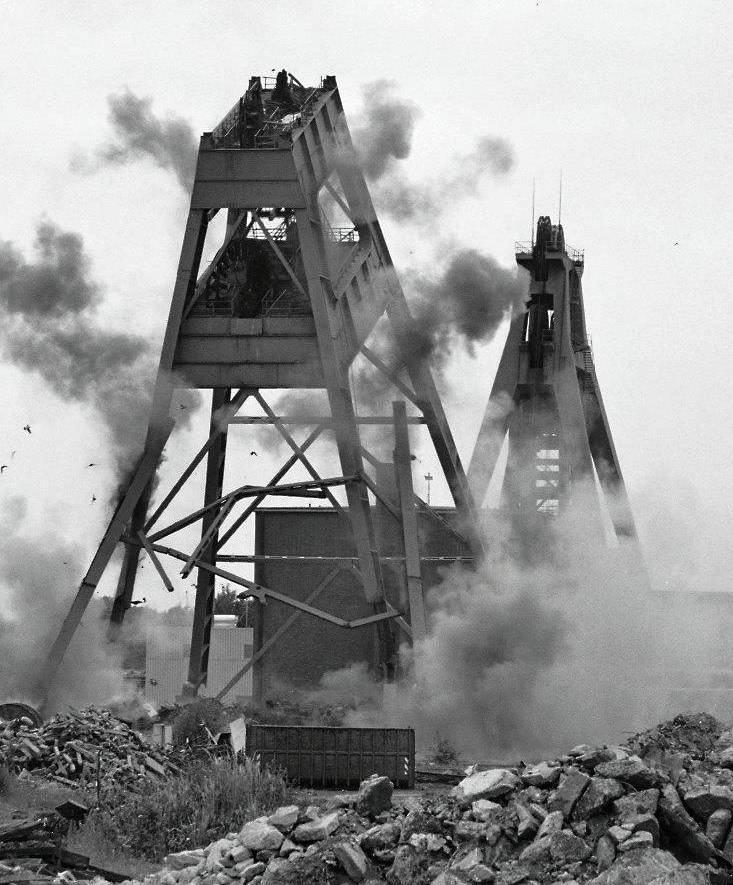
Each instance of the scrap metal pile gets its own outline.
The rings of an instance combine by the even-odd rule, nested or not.
[[[0,725],[0,762],[14,772],[27,771],[35,776],[46,777],[68,786],[88,786],[108,782],[123,783],[131,788],[148,777],[161,777],[179,770],[168,754],[148,744],[143,737],[128,725],[112,716],[108,711],[91,708],[85,710],[56,715],[36,728],[25,716]]]

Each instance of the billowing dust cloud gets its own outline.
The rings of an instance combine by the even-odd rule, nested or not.
[[[414,126],[420,110],[411,102],[393,95],[395,84],[392,80],[381,79],[365,85],[362,89],[364,104],[364,118],[354,130],[353,138],[358,160],[366,178],[371,181],[381,178],[391,169],[395,160],[405,159],[410,153]]]
[[[404,356],[408,362],[415,360],[429,360],[439,370],[449,358],[452,348],[459,342],[471,352],[475,345],[489,342],[508,313],[523,306],[527,297],[527,283],[525,274],[502,266],[492,257],[473,249],[462,249],[451,256],[442,272],[438,276],[419,271],[407,276],[405,281],[415,328],[411,333],[411,347]]]
[[[153,112],[151,98],[136,96],[129,88],[118,94],[108,95],[109,118],[114,134],[113,140],[96,148],[91,157],[79,153],[72,160],[72,170],[87,173],[108,165],[124,165],[142,159],[150,159],[159,167],[173,172],[183,190],[188,193],[193,182],[198,148],[198,142],[191,126],[185,119],[175,116],[160,117]]]
[[[414,726],[422,748],[445,738],[467,758],[511,762],[565,750],[579,742],[620,742],[625,735],[691,706],[705,708],[710,696],[694,689],[694,675],[712,672],[724,642],[711,632],[716,613],[701,607],[694,594],[669,600],[649,590],[647,575],[633,547],[607,546],[605,539],[587,529],[597,515],[578,507],[552,522],[548,556],[526,562],[514,556],[511,534],[517,528],[495,512],[485,532],[490,554],[476,572],[457,566],[446,570],[440,583],[427,593],[430,633],[422,645],[400,651],[407,672],[404,681],[385,690],[382,709],[379,690],[363,664],[326,674],[312,700],[358,704],[349,724]],[[680,673],[690,678],[690,692],[680,692]]]
[[[70,603],[73,583],[77,575],[82,572],[81,550],[50,532],[28,538],[22,531],[27,506],[24,498],[17,496],[5,501],[0,516],[0,586],[3,590],[0,612],[0,659],[2,663],[2,700],[13,699],[39,704],[37,680],[44,661]],[[97,605],[92,603],[71,645],[48,702],[48,709],[103,702],[123,692],[120,664],[115,652],[103,639],[104,626]]]
[[[11,242],[0,242],[0,350],[4,359],[23,369],[37,373],[55,394],[66,400],[89,404],[100,415],[109,433],[113,456],[119,472],[125,472],[141,451],[155,371],[155,358],[148,340],[138,335],[112,331],[103,327],[96,314],[101,301],[101,287],[90,277],[90,263],[78,234],[62,230],[52,222],[44,221],[37,226],[34,259],[29,261]]]
[[[369,181],[377,211],[391,216],[400,221],[408,221],[420,224],[436,220],[452,204],[473,195],[484,177],[503,178],[511,171],[515,163],[514,149],[506,138],[494,136],[481,136],[471,151],[453,156],[447,170],[439,176],[432,175],[418,183],[406,178],[403,171],[398,170],[396,161],[407,159],[411,152],[413,131],[420,112],[413,103],[394,94],[396,83],[388,80],[380,80],[363,86],[363,118],[352,134],[357,160],[365,177]]]

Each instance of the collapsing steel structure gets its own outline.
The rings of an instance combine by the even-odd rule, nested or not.
[[[308,88],[282,70],[275,79],[252,77],[246,93],[212,132],[202,135],[188,218],[160,361],[144,452],[126,491],[116,509],[48,658],[46,678],[54,673],[119,541],[126,546],[109,627],[114,635],[131,603],[140,552],[144,549],[168,588],[173,589],[161,558],[167,555],[183,562],[183,576],[198,569],[188,688],[193,693],[206,679],[216,575],[236,584],[261,601],[274,598],[295,610],[346,628],[375,631],[376,669],[388,680],[394,672],[398,630],[419,640],[426,633],[415,506],[422,505],[412,487],[408,424],[421,423],[428,429],[463,526],[477,525],[473,499],[429,368],[406,360],[412,320],[353,148],[334,76],[325,77],[318,87]],[[350,523],[356,555],[324,577],[327,584],[343,566],[355,569],[371,609],[367,616],[349,620],[312,604],[323,582],[303,602],[220,568],[219,551],[268,496],[323,497]],[[171,395],[182,377],[190,387],[213,390],[209,437],[153,512],[149,514],[154,473],[174,423]],[[266,421],[278,430],[293,454],[269,480],[225,492],[223,487],[229,425]],[[375,539],[370,493],[390,511],[402,527],[407,607],[398,611],[385,597],[380,556]],[[363,354],[405,399],[394,403],[392,416],[356,417],[349,381],[349,367],[357,354]],[[380,464],[363,446],[358,427],[364,423],[389,423],[395,431],[395,481],[387,484],[367,472],[364,461]],[[263,391],[286,388],[321,388],[327,392],[330,416],[276,416]],[[169,525],[158,527],[166,509],[202,460],[207,460],[203,508]],[[327,479],[318,474],[305,452],[325,430],[333,431],[342,472]],[[199,273],[208,223],[221,210],[228,211],[224,242],[207,268]],[[394,336],[396,361],[389,366],[365,344],[383,314]],[[200,542],[187,553],[160,543],[177,531],[201,521]],[[282,480],[295,464],[303,465],[311,479],[289,484]],[[342,228],[331,225],[323,210],[325,200],[347,220]],[[298,444],[288,427],[298,423],[314,429]],[[265,417],[238,414],[248,400],[255,400]],[[468,537],[471,556],[480,555],[479,540]],[[347,508],[333,495],[336,487],[345,489]],[[408,416],[406,399],[421,413]],[[256,557],[232,556],[229,561],[252,560]]]
[[[637,542],[636,529],[596,375],[590,341],[586,329],[581,279],[584,267],[584,253],[566,246],[562,226],[544,215],[538,219],[534,242],[516,244],[516,262],[531,273],[526,307],[513,316],[468,471],[470,485],[479,507],[485,498],[505,442],[508,446],[505,473],[500,479],[504,506],[524,523],[536,524],[545,517],[556,515],[570,504],[595,497],[594,466],[618,541]],[[588,515],[601,529],[600,510],[592,502]]]

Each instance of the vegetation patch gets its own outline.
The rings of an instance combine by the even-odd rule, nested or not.
[[[123,787],[110,786],[103,791],[98,805],[90,814],[82,828],[82,837],[86,828],[113,851],[159,861],[168,853],[205,845],[241,827],[246,821],[267,813],[286,801],[287,789],[284,779],[248,759],[241,762],[228,758],[197,760],[183,773],[149,785],[144,792],[133,792]]]

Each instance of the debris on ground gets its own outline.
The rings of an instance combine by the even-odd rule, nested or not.
[[[7,883],[55,882],[59,885],[77,880],[94,880],[110,882],[122,882],[125,877],[114,872],[91,865],[89,857],[69,850],[63,845],[68,832],[70,821],[67,808],[37,817],[0,822],[0,882]],[[81,810],[81,803],[72,803]]]
[[[109,711],[91,708],[66,714],[58,714],[36,727],[25,716],[0,724],[0,762],[16,773],[25,771],[35,776],[51,779],[68,786],[85,786],[114,781],[131,786],[150,777],[161,777],[178,770],[170,755],[152,746],[136,731],[126,723],[115,718]]]
[[[624,746],[576,746],[556,758],[530,764],[494,766],[472,765],[458,785],[435,792],[392,793],[391,784],[377,775],[362,783],[359,793],[335,795],[317,805],[287,805],[248,823],[205,847],[193,848],[166,856],[163,869],[131,885],[293,885],[359,882],[369,885],[455,885],[482,882],[505,885],[733,885],[733,732],[703,713],[696,717],[679,717],[632,738]]]

